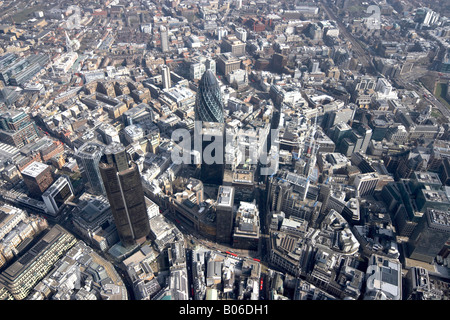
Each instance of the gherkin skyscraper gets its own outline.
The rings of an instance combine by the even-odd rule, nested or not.
[[[223,102],[220,89],[219,84],[214,74],[211,70],[206,70],[202,76],[199,85],[196,97],[195,112],[195,117],[196,121],[211,122],[224,123],[224,117],[223,113],[224,111]]]

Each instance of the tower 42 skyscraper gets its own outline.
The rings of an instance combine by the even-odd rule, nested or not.
[[[112,143],[105,148],[104,155],[101,160],[99,166],[103,182],[110,205],[119,236],[123,246],[127,247],[144,242],[150,230],[143,189],[141,183],[139,170],[134,163],[129,164],[124,146],[119,143]]]

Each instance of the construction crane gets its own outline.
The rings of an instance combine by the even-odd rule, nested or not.
[[[317,114],[316,112],[315,118],[314,125],[311,130],[311,134],[308,145],[307,151],[305,155],[308,159],[307,160],[307,170],[305,170],[304,174],[309,178],[315,165],[316,149],[316,145],[315,136],[317,129]]]
[[[65,35],[66,43],[67,52],[73,52],[72,43],[72,42],[67,33],[67,31],[65,31]]]

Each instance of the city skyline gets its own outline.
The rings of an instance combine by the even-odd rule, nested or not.
[[[172,300],[182,304],[167,307],[167,313],[212,317],[216,315],[276,316],[285,307],[275,310],[270,301],[320,300],[449,300],[450,292],[450,9],[444,1],[276,0],[225,0],[209,1],[167,0],[55,1],[5,0],[0,5],[0,300],[147,300],[151,302]],[[224,308],[216,308],[208,301],[220,301]]]

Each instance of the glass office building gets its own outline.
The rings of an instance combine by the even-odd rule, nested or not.
[[[222,97],[219,84],[214,74],[211,70],[206,70],[201,79],[199,85],[196,98],[195,111],[195,116],[197,121],[224,123],[224,110]]]
[[[74,156],[80,169],[82,175],[83,181],[86,185],[88,190],[92,193],[96,195],[101,195],[105,194],[105,189],[102,182],[99,170],[98,165],[103,154],[105,146],[101,144],[89,141],[87,142],[81,147],[77,151]]]

